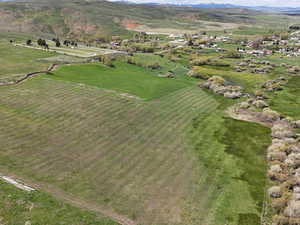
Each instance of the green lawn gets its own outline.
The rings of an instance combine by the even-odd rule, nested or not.
[[[46,194],[39,192],[28,193],[17,189],[13,186],[0,181],[0,224],[24,225],[28,220],[34,225],[68,225],[72,224],[89,225],[117,225],[118,223],[114,222],[107,218],[96,216],[95,214],[85,211],[79,209],[57,200]]]
[[[288,84],[284,87],[284,90],[276,93],[275,95],[271,96],[270,105],[273,109],[281,113],[286,116],[289,116],[295,119],[300,119],[300,77],[293,77],[293,78],[289,80]]]
[[[145,225],[153,224],[158,225],[168,224],[205,225],[216,225],[198,220],[191,222],[189,218],[199,214],[199,209],[205,209],[200,214],[205,217],[209,214],[211,208],[206,207],[206,193],[198,190],[198,183],[207,173],[199,169],[199,164],[196,153],[190,143],[188,133],[191,128],[192,120],[200,114],[208,115],[215,110],[217,103],[201,89],[197,87],[189,87],[180,89],[158,99],[150,101],[139,101],[122,97],[110,91],[58,80],[49,79],[39,76],[17,86],[2,87],[0,102],[0,127],[4,129],[0,134],[0,141],[5,148],[0,150],[0,171],[8,170],[21,177],[28,178],[34,182],[48,184],[81,200],[85,200],[99,206],[111,208],[117,212]],[[206,190],[208,186],[213,189],[214,183],[204,183],[200,184],[199,189]]]
[[[78,82],[73,70],[83,79],[77,68],[87,67],[94,78],[98,71],[110,71],[105,76],[110,83],[104,87],[114,89],[114,83],[107,78],[109,73],[114,77],[121,77],[120,70],[124,68],[130,71],[147,71],[142,68],[126,64],[117,63],[116,68],[110,68],[97,64],[78,66],[66,66],[57,71],[58,75],[47,75],[54,79],[47,79],[43,76],[33,79],[15,87],[11,86],[2,88],[2,96],[0,100],[0,125],[4,128],[4,132],[0,133],[0,140],[7,147],[0,152],[0,167],[22,176],[31,178],[34,182],[50,184],[67,193],[101,206],[112,208],[119,213],[143,224],[225,225],[258,225],[264,197],[266,161],[264,161],[265,151],[270,141],[269,129],[250,123],[237,121],[226,117],[224,109],[235,102],[208,93],[197,87],[182,88],[158,99],[146,102],[123,98],[106,90],[82,86],[72,82],[65,82],[58,80],[62,70],[69,69],[66,80],[71,73],[72,81]],[[146,84],[153,85],[152,78],[158,79],[150,72],[146,74],[136,72],[130,84],[135,88],[135,81],[145,85],[142,80],[151,78]],[[186,84],[182,81],[165,79],[166,81]],[[165,90],[162,94],[170,93]],[[137,79],[141,75],[143,79]]]
[[[101,64],[89,64],[83,65],[63,66],[52,74],[46,76],[56,79],[81,83],[107,89],[115,90],[121,92],[137,96],[143,99],[148,100],[160,97],[169,93],[188,86],[192,84],[191,82],[187,81],[157,77],[154,72],[141,67],[121,62],[116,62],[114,67],[108,67]]]
[[[215,112],[205,117],[201,116],[195,119],[193,124],[192,139],[199,156],[199,163],[203,166],[202,171],[205,175],[206,179],[202,178],[202,182],[208,183],[206,191],[202,190],[202,194],[207,196],[210,201],[207,201],[206,206],[212,210],[212,215],[204,218],[199,209],[198,220],[207,224],[222,225],[226,224],[233,225],[255,225],[260,224],[260,217],[262,210],[266,185],[266,172],[265,151],[270,142],[269,129],[253,123],[245,122],[232,119],[225,116],[223,108],[229,105],[224,103],[224,99],[223,102]],[[221,98],[217,97],[220,101]]]
[[[55,53],[50,53],[38,50],[20,47],[16,47],[8,42],[0,41],[0,56],[1,60],[0,69],[0,78],[7,78],[11,77],[15,75],[25,75],[26,73],[38,71],[42,70],[46,70],[51,63],[39,62],[37,59],[50,57],[55,55]]]

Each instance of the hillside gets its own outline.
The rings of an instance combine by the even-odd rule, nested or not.
[[[228,9],[224,10],[216,9],[198,9],[168,6],[154,6],[130,4],[130,8],[127,3],[115,3],[103,1],[74,1],[70,0],[60,1],[55,1],[31,0],[32,1],[0,2],[0,32],[13,32],[37,34],[45,36],[67,36],[80,39],[90,39],[94,40],[101,39],[105,39],[113,35],[129,36],[132,33],[128,30],[135,30],[139,27],[138,31],[157,29],[172,29],[172,32],[194,32],[199,30],[214,29],[223,29],[223,24],[229,23],[226,28],[235,28],[240,25],[257,23],[255,16],[259,14],[257,12],[244,9]],[[203,21],[221,22],[221,24],[207,24]]]

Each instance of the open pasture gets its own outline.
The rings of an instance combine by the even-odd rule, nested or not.
[[[114,63],[114,67],[109,67],[102,64],[89,64],[81,65],[63,66],[56,71],[49,75],[46,76],[53,79],[68,81],[90,85],[102,88],[114,90],[123,93],[127,93],[146,100],[157,98],[182,88],[193,85],[191,81],[163,78],[157,77],[157,72],[148,70],[142,67],[137,66],[118,61]]]
[[[45,70],[49,67],[50,63],[44,62],[39,61],[38,59],[46,58],[48,57],[55,56],[55,53],[50,52],[38,51],[33,49],[25,48],[15,47],[8,42],[0,41],[0,79],[14,77],[12,76],[24,75],[27,73],[41,70]]]
[[[95,87],[46,78],[38,77],[15,87],[2,87],[0,103],[0,125],[3,129],[1,133],[0,170],[6,170],[37,183],[46,184],[50,187],[57,188],[80,199],[111,209],[136,221],[141,224],[194,224],[210,225],[223,224],[229,221],[237,225],[256,225],[262,208],[260,203],[264,188],[264,163],[256,165],[254,170],[253,164],[263,159],[267,133],[258,126],[251,128],[246,124],[237,125],[233,120],[227,130],[223,125],[229,123],[223,119],[224,115],[218,108],[219,102],[197,87],[185,87],[172,92],[167,92],[159,98],[151,101],[141,101],[122,96],[118,93]],[[239,147],[241,139],[233,140],[235,130],[243,128],[245,132],[252,132],[258,135],[249,134],[247,141],[250,147],[245,149]],[[250,173],[249,180],[237,181],[235,177]],[[240,205],[240,198],[244,198],[244,205]],[[249,151],[256,148],[257,152]]]
[[[291,117],[295,119],[300,119],[300,112],[299,108],[300,102],[300,77],[293,77],[288,81],[287,85],[285,85],[284,89],[275,96],[271,98],[271,107],[275,110],[283,114],[283,115]]]
[[[217,106],[217,102],[210,97],[197,87],[187,87],[171,93],[149,103],[126,98],[104,90],[41,78],[36,78],[16,87],[9,87],[1,88],[0,123],[4,130],[0,135],[0,140],[5,140],[5,148],[1,148],[0,159],[1,168],[5,168],[25,177],[31,177],[34,181],[49,183],[77,196],[109,207],[144,224],[172,224],[181,223],[185,224],[194,207],[202,203],[190,197],[201,174],[186,137],[193,118],[202,113],[212,112]]]
[[[64,224],[77,224],[88,225],[92,224],[97,225],[119,225],[108,218],[102,217],[86,211],[75,208],[66,203],[59,201],[47,194],[39,192],[28,193],[20,190],[0,180],[0,216],[2,224],[6,224],[23,225],[29,222],[32,224],[42,225],[43,224],[53,225]]]

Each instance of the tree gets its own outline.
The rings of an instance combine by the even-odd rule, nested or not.
[[[60,41],[58,39],[56,42],[56,47],[60,47],[61,45]]]
[[[193,46],[194,44],[192,39],[189,39],[187,44],[189,45],[187,46]]]
[[[32,43],[32,39],[31,41],[30,39],[26,41],[26,43],[27,45],[31,45]]]
[[[281,33],[280,36],[281,40],[288,40],[289,38],[289,33],[285,32],[286,33]]]
[[[110,56],[106,56],[104,55],[100,57],[100,61],[105,65],[110,67],[114,67],[114,66],[112,62],[113,61],[111,57]]]
[[[251,47],[255,49],[259,49],[262,43],[262,40],[260,39],[256,39],[258,40],[254,40]]]
[[[37,43],[40,47],[42,44],[42,39],[40,38],[37,40]]]
[[[242,56],[238,51],[230,50],[231,51],[227,51],[224,56],[227,58],[234,58],[235,59],[242,58]]]

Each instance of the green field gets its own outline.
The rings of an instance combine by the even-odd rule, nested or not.
[[[214,213],[209,217],[205,216],[205,212],[197,214],[197,221],[204,221],[203,224],[255,225],[260,224],[260,219],[263,207],[266,184],[266,179],[265,175],[267,167],[265,161],[265,151],[271,140],[269,136],[269,129],[252,123],[234,120],[228,117],[223,110],[233,103],[226,101],[220,97],[216,97],[220,104],[217,111],[203,117],[198,117],[194,119],[191,135],[195,150],[198,154],[199,161],[202,166],[203,176],[206,177],[206,182],[211,184],[208,189],[198,190],[204,194],[210,196],[213,200],[207,203],[206,207],[211,208]],[[247,146],[242,144],[247,142]]]
[[[146,40],[127,40],[129,55],[107,63],[90,63],[87,58],[73,56],[90,56],[102,52],[99,48],[80,45],[78,49],[65,48],[55,48],[52,41],[50,47],[62,54],[48,52],[9,44],[8,39],[13,38],[18,43],[25,43],[27,36],[0,34],[0,60],[0,79],[14,79],[29,72],[44,70],[54,63],[60,64],[55,71],[34,77],[17,85],[0,86],[0,174],[19,178],[27,184],[37,188],[36,192],[26,193],[0,180],[0,225],[31,225],[25,222],[30,221],[32,225],[115,225],[123,219],[130,221],[125,225],[258,225],[267,210],[270,218],[266,193],[268,187],[266,151],[271,142],[270,129],[257,124],[232,119],[227,113],[228,108],[248,98],[243,96],[240,100],[229,100],[206,89],[199,88],[198,84],[215,75],[222,76],[229,84],[242,86],[251,96],[259,89],[269,97],[265,100],[271,107],[284,115],[300,120],[299,77],[290,77],[284,68],[277,66],[274,71],[267,74],[253,74],[249,72],[236,73],[234,67],[246,58],[226,58],[226,53],[220,53],[213,49],[203,49],[198,46],[187,46],[178,49],[168,48],[166,36],[152,45],[164,46],[154,54],[136,52],[133,44],[150,45]],[[70,2],[66,1],[38,3],[30,14],[27,10],[34,3],[0,3],[7,12],[24,13],[19,17],[14,19],[15,23],[21,23],[30,32],[31,24],[35,25],[35,32],[46,34],[42,38],[49,39],[54,34],[61,38],[73,38],[79,42],[100,46],[101,40],[116,34],[129,39],[135,32],[126,30],[125,25],[139,23],[150,29],[189,29],[196,32],[204,27],[204,20],[215,21],[216,28],[221,29],[219,22],[238,23],[242,26],[237,29],[218,32],[224,36],[255,38],[269,33],[265,26],[279,30],[286,22],[295,20],[289,17],[280,16],[275,27],[275,15],[264,15],[243,9],[196,9],[132,5],[132,8],[110,2]],[[290,79],[283,91],[265,93],[262,84],[281,75]],[[217,62],[197,67],[203,79],[193,78],[187,75],[192,68],[191,59],[209,57]],[[273,57],[257,58],[279,64],[283,62],[299,66],[299,58],[280,57],[276,53]],[[238,45],[233,42],[219,42],[218,47],[234,51]],[[163,78],[168,73],[173,73],[174,78]],[[12,23],[11,30],[17,29]]]
[[[280,92],[276,93],[276,95],[271,98],[270,102],[273,109],[283,114],[283,115],[291,117],[295,119],[300,119],[300,112],[299,108],[300,102],[300,77],[294,77],[289,80],[289,81],[287,85],[285,85],[284,90]]]
[[[222,225],[227,221],[234,225],[256,225],[261,209],[262,196],[264,192],[264,175],[265,165],[263,161],[264,150],[269,139],[268,130],[256,125],[225,119],[223,102],[210,96],[197,87],[186,86],[176,90],[161,92],[164,96],[151,101],[139,101],[121,96],[117,93],[91,86],[49,78],[52,74],[48,78],[43,77],[32,79],[17,87],[2,87],[0,103],[0,126],[5,129],[0,135],[0,139],[5,147],[0,153],[0,170],[9,171],[37,183],[50,185],[78,198],[98,205],[107,207],[142,224],[185,224]],[[240,136],[235,130],[242,130],[250,135]],[[241,148],[241,143],[249,143],[248,148]],[[245,204],[239,203],[242,198]]]
[[[129,99],[104,90],[57,81],[39,78],[27,82],[16,88],[1,88],[2,95],[0,107],[1,115],[1,127],[5,127],[5,132],[1,133],[1,140],[7,139],[6,144],[7,148],[3,149],[0,156],[1,166],[26,177],[30,177],[36,181],[50,183],[81,198],[89,200],[108,207],[112,207],[119,212],[146,224],[159,224],[185,221],[184,212],[190,214],[193,209],[192,205],[186,205],[187,199],[194,200],[190,199],[189,190],[193,190],[200,174],[197,169],[198,165],[194,158],[192,150],[189,146],[186,137],[187,132],[190,128],[192,118],[202,112],[210,112],[216,107],[217,103],[200,89],[195,87],[184,88],[151,102],[147,103]],[[196,202],[192,204],[202,204]]]
[[[136,66],[121,62],[116,62],[114,67],[110,67],[100,64],[72,65],[74,66],[63,66],[52,74],[46,76],[57,80],[62,80],[75,82],[89,85],[107,89],[115,90],[122,93],[127,93],[148,100],[160,97],[175,91],[192,85],[192,82],[187,81],[157,77],[157,72],[148,70],[142,67]]]
[[[93,225],[119,225],[108,218],[101,217],[89,212],[80,210],[54,198],[49,195],[39,192],[35,192],[29,193],[21,191],[10,185],[0,181],[0,218],[1,224],[6,224],[23,225],[27,222],[31,222],[31,224],[40,225],[61,225],[70,224]]]
[[[0,41],[0,56],[1,60],[0,69],[0,79],[7,78],[18,75],[25,75],[26,73],[39,71],[43,70],[47,70],[47,69],[51,63],[47,63],[38,61],[38,59],[46,58],[55,55],[55,53],[50,53],[36,50],[32,49],[19,47],[15,47],[8,42]]]

